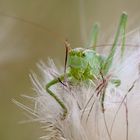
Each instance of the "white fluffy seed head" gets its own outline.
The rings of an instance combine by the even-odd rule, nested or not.
[[[116,77],[121,80],[121,84],[119,87],[115,87],[111,82],[108,82],[105,92],[104,107],[104,113],[102,109],[101,94],[100,92],[98,97],[96,90],[97,86],[101,84],[101,80],[88,86],[83,85],[75,86],[64,86],[63,84],[59,83],[51,87],[51,89],[64,103],[68,109],[68,113],[65,119],[63,121],[62,118],[63,110],[59,104],[46,92],[45,88],[46,84],[55,78],[60,76],[63,72],[58,70],[53,62],[50,58],[48,66],[41,62],[37,65],[41,71],[43,78],[40,82],[35,74],[32,74],[31,78],[36,95],[32,98],[31,98],[34,102],[34,108],[30,108],[21,104],[17,102],[15,103],[27,111],[32,115],[32,119],[39,122],[43,124],[43,127],[46,132],[46,136],[40,137],[45,140],[108,140],[110,136],[114,140],[124,140],[126,136],[127,125],[126,124],[126,120],[129,119],[129,126],[128,137],[134,140],[137,140],[140,136],[139,130],[140,128],[137,124],[139,121],[140,109],[138,108],[140,104],[140,97],[139,93],[140,89],[139,84],[139,80],[140,68],[139,70],[140,62],[140,51],[139,47],[127,46],[126,47],[125,55],[122,61],[118,55],[121,51],[118,49],[111,68],[109,72],[112,77]],[[126,118],[126,111],[128,109],[128,115]],[[132,39],[136,37],[131,35]],[[137,39],[135,43],[137,46]]]

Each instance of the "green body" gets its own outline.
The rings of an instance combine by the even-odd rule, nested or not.
[[[80,48],[75,48],[77,49],[73,49],[69,52],[67,66],[67,70],[66,72],[71,76],[69,76],[72,83],[79,83],[85,81],[91,80],[94,81],[94,79],[98,79],[100,76],[100,72],[102,68],[102,65],[105,61],[102,56],[101,56],[98,54],[93,50]]]
[[[96,23],[94,26],[91,35],[88,47],[86,48],[92,47],[92,49],[88,49],[80,48],[71,49],[68,53],[68,59],[67,63],[66,72],[65,74],[51,81],[46,85],[46,90],[58,103],[62,108],[64,112],[63,113],[64,120],[68,112],[67,108],[62,100],[57,97],[50,89],[51,86],[58,83],[58,82],[63,81],[65,76],[64,75],[66,75],[67,79],[67,81],[73,84],[73,85],[83,83],[88,83],[89,81],[93,81],[97,79],[101,79],[102,78],[101,73],[105,76],[107,75],[110,68],[112,64],[113,59],[117,46],[120,34],[121,34],[122,43],[122,47],[121,56],[123,56],[125,44],[125,29],[126,25],[127,17],[126,13],[123,13],[121,17],[117,32],[116,33],[114,41],[111,49],[109,55],[105,58],[100,55],[97,53],[96,52],[96,46],[98,31],[98,27]],[[120,80],[112,79],[112,81],[111,82],[118,86],[120,85]],[[101,104],[104,110],[104,101],[105,91],[103,95],[102,93],[102,97]]]

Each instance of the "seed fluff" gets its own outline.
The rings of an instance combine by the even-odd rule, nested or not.
[[[140,136],[139,130],[140,130],[139,122],[140,111],[139,107],[140,103],[140,85],[139,87],[140,81],[139,82],[140,74],[140,65],[139,28],[127,35],[126,46],[126,50],[122,61],[120,55],[120,50],[121,46],[119,46],[114,57],[112,65],[107,76],[103,77],[107,84],[106,85],[104,104],[104,111],[101,104],[101,96],[97,96],[99,91],[104,85],[101,80],[96,80],[88,85],[82,84],[74,86],[67,82],[67,76],[64,82],[62,81],[55,85],[50,88],[65,104],[68,110],[68,113],[65,119],[62,118],[63,112],[62,108],[58,104],[46,91],[45,87],[47,83],[55,78],[59,77],[63,73],[63,69],[58,69],[55,65],[52,59],[49,59],[47,66],[43,61],[37,64],[41,74],[41,78],[34,73],[31,74],[30,77],[33,84],[33,88],[35,93],[32,97],[25,95],[22,96],[27,99],[32,100],[33,104],[33,107],[21,103],[15,100],[13,100],[18,106],[25,110],[29,117],[29,121],[33,121],[41,123],[46,135],[41,137],[41,139],[46,140],[118,140],[122,140],[129,139],[138,140]],[[108,80],[111,77],[116,77],[121,80],[121,85],[117,87]],[[108,47],[98,47],[98,52],[102,52],[105,56],[109,46],[105,45]]]

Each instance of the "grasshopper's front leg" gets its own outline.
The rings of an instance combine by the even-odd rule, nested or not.
[[[50,87],[58,83],[59,82],[61,81],[59,80],[64,80],[64,75],[60,76],[60,77],[53,80],[49,82],[46,86],[46,90],[58,103],[62,108],[64,112],[63,113],[63,119],[65,119],[67,115],[68,111],[67,108],[62,100],[58,98],[55,94],[56,93],[53,93],[50,89]]]

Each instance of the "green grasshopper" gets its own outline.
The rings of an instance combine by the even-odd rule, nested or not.
[[[120,18],[120,21],[115,37],[112,47],[108,56],[105,58],[101,55],[97,53],[96,54],[96,49],[97,45],[96,45],[99,28],[97,24],[94,25],[92,32],[91,38],[87,49],[83,48],[79,48],[69,49],[69,47],[68,43],[65,43],[66,49],[65,67],[65,71],[64,74],[59,77],[54,79],[51,81],[46,85],[46,89],[47,93],[51,95],[58,103],[62,108],[63,110],[63,118],[65,119],[68,113],[68,110],[66,106],[62,100],[51,91],[50,87],[62,81],[65,81],[65,77],[67,77],[67,81],[74,85],[76,84],[85,83],[89,83],[90,81],[94,82],[97,79],[103,79],[103,83],[105,81],[103,77],[103,76],[107,76],[107,75],[112,64],[114,55],[117,47],[118,45],[119,36],[121,35],[122,42],[121,55],[122,58],[124,52],[125,46],[125,31],[127,19],[127,14],[123,12]],[[122,82],[118,79],[111,79],[111,82],[116,85],[114,86],[119,86],[121,83]],[[101,104],[104,111],[104,99],[105,93],[101,95]],[[96,88],[100,88],[102,85],[102,84],[98,87]],[[89,48],[93,45],[92,49]],[[98,92],[97,96],[99,94]]]

